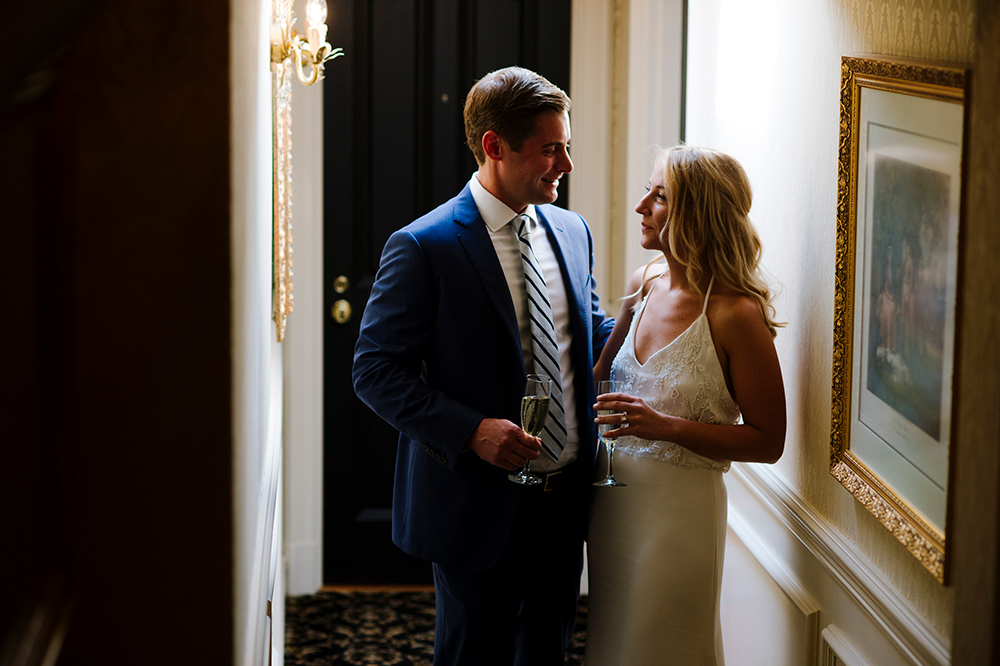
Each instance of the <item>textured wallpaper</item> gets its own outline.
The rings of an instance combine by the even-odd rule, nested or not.
[[[839,0],[852,42],[858,51],[966,63],[972,61],[974,44],[973,38],[974,22],[973,0]]]

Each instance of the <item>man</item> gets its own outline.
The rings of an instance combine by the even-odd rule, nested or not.
[[[466,135],[480,168],[459,195],[391,236],[386,244],[357,342],[353,375],[357,394],[400,433],[393,500],[393,541],[406,552],[433,563],[437,608],[434,663],[454,665],[562,664],[575,624],[589,488],[596,454],[592,367],[614,324],[600,308],[592,276],[592,238],[582,217],[553,206],[560,179],[572,170],[568,96],[541,76],[513,66],[487,75],[473,86],[465,105]],[[519,410],[528,372],[553,377],[553,403],[540,440],[519,428]],[[528,462],[544,481],[536,487],[511,483],[507,475]]]

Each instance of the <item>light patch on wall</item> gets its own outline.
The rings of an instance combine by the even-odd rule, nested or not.
[[[777,26],[775,20],[775,0],[758,0],[752,3],[741,0],[722,0],[720,7],[717,58],[716,97],[716,117],[726,129],[759,132],[765,129],[767,120],[770,116],[777,48]]]

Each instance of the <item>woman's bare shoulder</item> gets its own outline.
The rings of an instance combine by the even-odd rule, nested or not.
[[[748,295],[721,289],[711,294],[708,310],[708,314],[714,329],[720,334],[731,332],[737,335],[748,330],[748,328],[762,327],[766,329],[767,325],[759,304],[756,299]]]
[[[653,264],[646,264],[638,267],[629,279],[626,288],[626,295],[637,295],[640,299],[648,291],[648,287],[644,288],[647,283],[665,273],[667,269],[666,263],[655,263]],[[643,293],[639,293],[641,288]]]

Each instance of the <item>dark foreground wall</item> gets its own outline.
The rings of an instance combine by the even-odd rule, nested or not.
[[[0,413],[0,538],[5,585],[0,600],[0,639],[7,638],[7,650],[47,647],[62,625],[68,631],[59,664],[233,664],[231,327],[230,323],[229,1],[111,0],[104,2],[58,1],[5,10],[14,38],[0,47],[0,279],[2,286]],[[37,632],[22,621],[29,610],[40,610]]]

